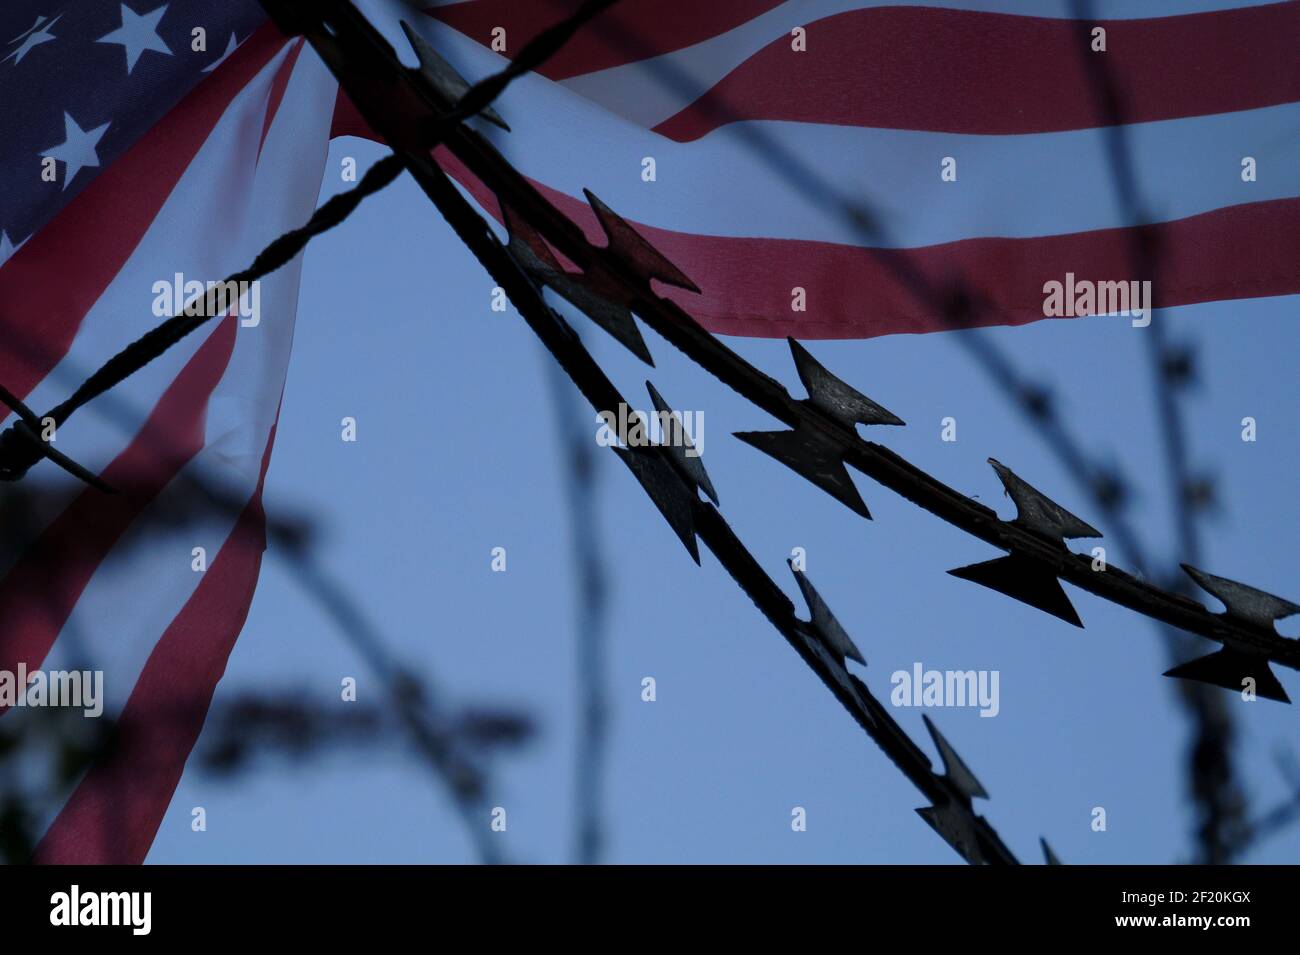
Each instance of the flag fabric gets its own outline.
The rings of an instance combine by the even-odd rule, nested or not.
[[[0,230],[0,382],[39,414],[62,400],[101,363],[172,313],[188,281],[216,281],[243,267],[273,238],[305,221],[316,206],[337,84],[301,39],[280,36],[254,0],[9,1],[0,11]],[[261,492],[292,340],[300,260],[261,281],[254,311],[217,318],[73,417],[54,436],[56,446],[118,490],[106,496],[43,461],[19,484],[0,485],[0,671],[102,670],[104,712],[118,729],[114,749],[48,804],[35,859],[46,862],[140,862],[144,859],[185,764],[252,597],[264,544]],[[42,719],[41,711],[8,702],[1,715],[9,732]],[[194,480],[219,493],[227,506],[210,506]]]
[[[1228,0],[1093,0],[1089,14],[1065,0],[931,0],[926,4],[861,0],[622,0],[540,70],[515,82],[497,106],[513,132],[481,127],[516,165],[595,239],[599,231],[581,196],[585,186],[633,223],[702,288],[700,296],[665,289],[713,332],[851,338],[943,328],[941,317],[900,275],[916,274],[937,285],[959,276],[987,304],[978,321],[1013,325],[1043,317],[1043,283],[1072,274],[1099,280],[1129,279],[1128,240],[1137,234],[1158,239],[1157,305],[1297,292],[1300,173],[1293,151],[1300,125],[1300,80],[1294,52],[1300,4]],[[370,133],[310,47],[276,32],[255,0],[9,0],[0,18],[0,383],[40,414],[189,296],[185,283],[215,281],[246,265],[269,240],[306,220],[315,206],[330,136]],[[266,538],[261,499],[294,327],[301,259],[261,281],[257,315],[217,318],[60,427],[55,445],[120,490],[106,497],[44,462],[0,498],[0,673],[71,667],[104,671],[105,715],[118,726],[118,744],[59,795],[42,820],[38,862],[140,862],[145,859],[250,606]],[[415,64],[398,22],[407,19],[471,82],[485,77],[577,2],[360,0],[405,62]],[[1118,87],[1142,208],[1121,201],[1109,163],[1109,121],[1097,105],[1084,58],[1103,55]],[[490,194],[441,149],[439,159],[489,214],[500,214]],[[30,708],[0,704],[7,727],[37,718]],[[234,505],[213,508],[196,480]],[[1105,31],[1105,51],[1092,52],[1095,28]]]
[[[702,296],[664,289],[713,332],[754,336],[861,337],[948,327],[910,277],[934,290],[959,279],[984,307],[979,324],[1019,324],[1043,318],[1046,282],[1136,280],[1130,253],[1135,236],[1159,249],[1151,286],[1157,307],[1300,291],[1300,168],[1295,149],[1300,137],[1300,4],[1220,0],[931,0],[920,3],[879,0],[619,0],[539,70],[514,84],[497,105],[513,133],[485,129],[517,167],[594,236],[600,234],[581,197],[585,186],[635,225],[704,290]],[[579,5],[578,0],[474,0],[429,7],[423,33],[471,82],[500,67],[534,35]],[[1112,117],[1099,104],[1089,59],[1100,60],[1114,83],[1141,207],[1125,202],[1112,169]],[[796,289],[802,289],[805,311],[794,311]],[[401,34],[385,31],[400,51]]]

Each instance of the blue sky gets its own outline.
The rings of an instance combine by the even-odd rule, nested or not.
[[[271,513],[312,513],[320,522],[317,559],[361,601],[404,663],[429,679],[447,704],[500,704],[528,711],[540,728],[531,746],[493,761],[490,804],[507,808],[508,831],[493,835],[513,862],[566,862],[571,854],[576,699],[573,574],[563,483],[567,478],[543,351],[516,313],[490,310],[491,281],[406,176],[308,249],[295,343],[266,494]],[[1001,713],[983,720],[973,708],[928,711],[993,797],[976,805],[1022,860],[1038,863],[1040,835],[1069,863],[1160,863],[1187,859],[1191,826],[1183,767],[1189,727],[1177,707],[1162,640],[1148,621],[1066,586],[1087,628],[1083,631],[944,572],[998,554],[858,475],[857,483],[876,520],[867,522],[729,434],[776,425],[642,327],[658,367],[649,370],[585,321],[578,326],[623,393],[644,408],[647,376],[675,407],[704,412],[705,461],[731,526],[802,608],[784,561],[795,545],[807,549],[810,576],[869,661],[859,675],[884,700],[892,671],[913,667],[999,670]],[[603,801],[611,863],[954,863],[960,860],[912,811],[925,803],[706,553],[697,569],[625,469],[602,449],[597,458],[599,535],[613,589],[607,631],[611,731]],[[1205,569],[1296,599],[1300,595],[1296,352],[1298,296],[1193,306],[1156,312],[1172,339],[1196,345],[1200,383],[1184,402],[1194,462],[1217,480],[1222,509],[1203,523]],[[444,793],[416,760],[396,752],[344,750],[299,765],[268,758],[234,782],[187,770],[149,856],[149,862],[471,862],[475,856],[462,824]],[[953,486],[1013,515],[986,458],[992,455],[1105,532],[1106,522],[951,334],[808,343],[818,360],[909,423],[870,435]],[[1121,318],[1058,319],[989,333],[1027,375],[1051,385],[1062,413],[1094,457],[1120,465],[1137,489],[1129,512],[1153,554],[1176,558],[1143,332]],[[362,700],[383,704],[381,687],[363,660],[299,586],[272,545],[250,615],[216,699],[251,689],[338,707],[340,679],[356,676]],[[1238,764],[1256,813],[1286,797],[1272,754],[1294,736],[1294,709],[1265,701],[1245,704],[1223,690],[1239,726]],[[800,394],[784,341],[730,340],[741,354]],[[368,166],[383,150],[351,137],[333,142],[322,198],[344,186],[337,173],[344,155]],[[1245,862],[1292,862],[1300,849],[1300,826],[1247,854]],[[933,757],[918,709],[898,709],[896,718]],[[596,437],[595,415],[575,400],[569,407]],[[940,441],[940,419],[957,418],[958,441]],[[490,550],[507,547],[508,571],[491,572]],[[191,807],[207,809],[208,831],[190,831]],[[1258,419],[1258,442],[1241,441],[1242,417]],[[357,443],[340,441],[342,417],[357,419]],[[807,809],[807,832],[790,830],[793,806]],[[658,700],[641,702],[642,677],[656,678]],[[1094,806],[1107,809],[1108,831],[1091,831]],[[1279,672],[1289,694],[1300,699],[1300,678]],[[1110,541],[1110,560],[1130,562]]]

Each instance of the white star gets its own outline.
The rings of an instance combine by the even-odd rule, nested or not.
[[[204,73],[212,72],[228,58],[229,58],[236,48],[238,43],[235,33],[232,32],[228,45],[224,53],[216,60],[200,71]]]
[[[99,161],[96,150],[96,146],[110,124],[106,123],[95,129],[88,131],[83,131],[69,113],[65,113],[65,141],[39,154],[43,157],[53,158],[66,164],[63,187],[65,190],[83,167],[99,167]]]
[[[96,42],[123,45],[126,54],[128,75],[132,72],[134,66],[144,51],[151,50],[169,55],[174,55],[157,32],[157,24],[167,9],[165,5],[145,15],[139,15],[130,10],[125,4],[121,4],[122,26],[100,38]]]
[[[21,45],[2,60],[0,62],[6,61],[12,57],[16,65],[34,46],[57,38],[48,32],[53,25],[63,16],[60,15],[48,20],[43,16],[39,16],[33,26],[28,31],[8,42],[12,43],[22,41]]]
[[[44,15],[38,15],[32,27],[7,42],[12,43],[17,42],[37,31],[47,19]]]
[[[0,265],[2,265],[28,242],[31,236],[14,245],[4,231],[0,230]]]
[[[0,267],[16,252],[16,248],[9,239],[6,232],[0,229]]]

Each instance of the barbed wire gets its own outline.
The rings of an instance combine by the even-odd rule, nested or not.
[[[1129,481],[1116,466],[1095,462],[1058,412],[1050,387],[1022,376],[1009,356],[983,330],[972,325],[979,306],[961,274],[948,274],[946,287],[937,286],[900,256],[881,256],[876,261],[948,328],[962,332],[953,338],[1007,398],[1109,524],[1108,530],[1142,577],[1151,572],[1141,539],[1124,515]],[[1192,720],[1196,741],[1186,762],[1194,801],[1202,806],[1205,822],[1198,834],[1206,861],[1220,861],[1230,842],[1222,833],[1244,810],[1244,796],[1233,783],[1231,756],[1232,720],[1222,697],[1203,684],[1180,680],[1175,693]],[[846,196],[793,153],[761,123],[743,122],[730,127],[769,169],[810,202],[834,210],[867,246],[894,247],[885,232],[884,220],[863,198]],[[718,126],[746,118],[735,113],[716,88],[701,96],[694,80],[669,57],[660,57],[638,36],[609,17],[593,20],[590,30],[643,66],[646,76],[682,97]],[[1075,0],[1073,18],[1080,25],[1078,47],[1102,108],[1112,126],[1118,121],[1111,107],[1120,101],[1099,57],[1087,55],[1091,38],[1088,25],[1094,22],[1088,0]],[[1181,665],[1196,653],[1190,637],[1159,621],[1151,621],[1164,641],[1173,666]],[[1190,481],[1171,472],[1178,526],[1187,529]],[[1167,392],[1176,386],[1171,375],[1156,377],[1156,389]],[[1125,194],[1136,200],[1136,180],[1129,174]],[[1183,548],[1185,558],[1199,565],[1198,549]],[[1185,578],[1167,585],[1188,597]],[[1106,152],[1111,161],[1124,160],[1123,148]],[[1146,342],[1155,346],[1164,335],[1159,327]],[[1157,395],[1157,402],[1165,404],[1169,395]],[[1152,348],[1153,357],[1164,349]]]
[[[1261,671],[1250,665],[1253,661],[1246,658],[1243,662],[1242,658],[1225,659],[1223,654],[1219,654],[1214,662],[1218,670],[1216,682],[1235,688],[1239,685],[1239,677],[1244,674],[1258,679],[1261,674],[1265,677],[1262,689],[1262,695],[1285,699],[1285,694],[1281,691],[1281,687],[1266,669]],[[1028,389],[1022,391],[1025,406],[1030,412],[1032,417],[1038,420],[1050,437],[1054,437],[1055,441],[1048,441],[1055,445],[1058,450],[1062,450],[1067,458],[1073,457],[1077,461],[1080,457],[1077,451],[1077,447],[1070,444],[1064,437],[1060,428],[1053,429],[1048,426],[1050,406],[1043,401],[1042,396],[1035,393]],[[561,280],[552,283],[552,287],[563,294],[570,292],[566,296],[577,305],[582,306],[586,300],[587,309],[590,313],[593,301],[600,305],[598,296],[594,295],[596,282],[592,282],[585,288],[580,288],[580,283],[576,281],[572,275],[562,274],[558,268],[551,269],[551,274]],[[609,327],[613,324],[610,320],[611,309],[605,308],[601,310],[604,316],[591,315],[601,324],[614,333],[616,338],[628,345],[638,354],[642,354],[644,348],[637,335],[630,329],[630,315],[623,328]],[[1119,498],[1119,488],[1115,479],[1107,479],[1105,476],[1091,485],[1096,489],[1096,497],[1107,504],[1112,505],[1107,510],[1115,511],[1119,509],[1115,505]],[[1250,613],[1261,608],[1249,605],[1267,602],[1267,596],[1251,591],[1244,591],[1245,600],[1239,601],[1225,601],[1229,607],[1229,616],[1234,615],[1234,611],[1239,612],[1244,611]],[[1031,491],[1034,505],[1048,505],[1057,512],[1058,517],[1064,512],[1056,505],[1040,494],[1025,486],[1023,482],[1008,472],[1007,476],[1011,478],[1021,485],[1021,492]],[[1225,595],[1226,588],[1222,585],[1226,584],[1236,589],[1230,582],[1217,580],[1206,575],[1202,575],[1197,579],[1210,590],[1217,593],[1221,597]],[[1220,725],[1222,709],[1221,705],[1217,707],[1220,711],[1219,719],[1202,719],[1201,743],[1198,747],[1198,755],[1202,751],[1204,743],[1212,735],[1206,730]],[[1271,626],[1274,618],[1285,614],[1275,614],[1264,619],[1271,637],[1276,637],[1276,633]],[[1061,593],[1061,600],[1055,602],[1057,609],[1069,608],[1068,602]],[[1007,576],[1000,577],[1003,586],[998,586],[994,583],[995,589],[1006,590]],[[837,490],[847,496],[851,492],[841,483]],[[1284,641],[1281,637],[1277,637],[1277,645],[1284,646],[1293,641]],[[997,365],[996,354],[990,360],[986,360],[986,365]],[[571,256],[574,250],[570,248],[563,248],[556,244],[562,251]],[[1023,512],[1025,500],[1016,500],[1019,507]],[[1226,751],[1226,740],[1219,747],[1221,752]],[[1022,568],[1011,568],[1011,574],[1017,574]],[[639,309],[624,309],[628,311],[635,310],[645,318],[644,313]],[[1207,676],[1205,666],[1201,667],[1201,676]],[[495,188],[495,184],[488,180],[484,180],[489,186]],[[979,582],[991,583],[990,578],[984,578]],[[1204,693],[1195,692],[1194,696],[1205,697]],[[1025,595],[1022,593],[1012,595],[1025,599]],[[1030,600],[1037,606],[1042,606],[1042,602]],[[1276,603],[1271,607],[1265,607],[1264,610],[1276,609]],[[1042,591],[1046,589],[1039,587],[1039,596],[1041,601]],[[499,200],[502,198],[501,191],[496,189]],[[1056,529],[1050,526],[1044,529],[1052,532]],[[558,287],[561,282],[568,288],[562,289]],[[1134,553],[1138,553],[1138,548],[1134,545],[1132,549]],[[1052,582],[1059,592],[1059,585],[1053,580]],[[1193,759],[1193,765],[1199,764],[1200,760]],[[482,169],[474,169],[474,173],[481,173]],[[576,286],[579,295],[572,294]],[[1088,527],[1076,521],[1076,526]],[[615,243],[611,232],[611,246]],[[1243,596],[1242,591],[1238,589],[1238,596]],[[1005,469],[999,469],[1000,477]],[[805,461],[801,464],[807,465],[811,462]],[[1069,615],[1074,616],[1073,611],[1069,610]],[[607,218],[601,223],[607,225]],[[1078,622],[1076,615],[1072,622]],[[579,265],[584,264],[578,258]],[[1135,541],[1135,537],[1129,535],[1131,539]],[[458,157],[465,161],[465,156]],[[681,346],[679,342],[674,342],[674,344]],[[1290,610],[1289,605],[1283,609]],[[817,396],[813,394],[814,402]],[[836,496],[841,496],[835,490]],[[601,214],[598,208],[597,215]],[[1203,703],[1199,709],[1204,708]],[[602,316],[605,321],[600,321]],[[788,460],[784,463],[791,464]],[[1040,525],[1039,530],[1044,530]],[[1091,527],[1086,529],[1091,532]],[[1244,661],[1246,666],[1241,666]],[[1253,614],[1257,618],[1259,614]],[[1216,584],[1219,585],[1216,591]],[[659,329],[662,333],[664,329]],[[1266,599],[1261,601],[1261,597]],[[815,463],[811,466],[816,467]],[[1060,615],[1065,616],[1064,612]]]
[[[1225,649],[1169,673],[1238,690],[1249,677],[1262,697],[1287,701],[1285,692],[1267,665],[1269,661],[1300,670],[1300,641],[1280,636],[1272,623],[1300,610],[1300,606],[1247,585],[1183,565],[1190,577],[1227,606],[1222,615],[1107,563],[1094,569],[1094,557],[1068,551],[1064,540],[1100,534],[999,463],[989,459],[1019,510],[1016,519],[1004,521],[991,509],[954,490],[885,447],[858,437],[853,425],[883,423],[870,415],[865,423],[836,408],[836,396],[849,392],[876,409],[880,407],[825,370],[807,399],[793,399],[781,384],[755,368],[695,322],[679,305],[652,292],[651,279],[695,291],[695,285],[626,222],[588,191],[586,196],[607,236],[607,246],[595,246],[480,134],[462,124],[447,134],[443,143],[520,221],[582,270],[559,274],[542,263],[545,282],[625,343],[636,335],[632,313],[720,381],[794,430],[743,435],[860,514],[870,516],[843,466],[848,465],[965,532],[1009,553],[1007,557],[954,571],[1078,625],[1082,624],[1059,583],[1062,579],[1120,606],[1223,644]],[[440,106],[436,91],[419,82],[422,73],[405,69],[385,40],[365,21],[349,37],[346,58],[336,48],[326,61],[347,90],[363,101],[376,74],[411,91],[434,115]],[[412,118],[394,119],[379,108],[356,103],[369,123],[390,142],[403,139],[399,130],[391,135],[386,124],[410,125]],[[331,0],[319,12],[322,21],[338,16],[341,0]],[[801,378],[810,366],[799,356],[803,348],[790,339]],[[409,170],[414,163],[407,147],[401,149]]]
[[[944,773],[935,773],[928,759],[857,677],[847,672],[845,651],[858,660],[861,656],[802,571],[792,568],[810,609],[810,621],[799,620],[789,599],[746,549],[714,506],[700,499],[698,489],[711,486],[696,461],[692,465],[683,448],[660,444],[649,447],[635,446],[613,448],[698,562],[697,536],[701,538],[736,582],[863,728],[932,804],[918,812],[967,862],[1014,864],[1017,860],[990,825],[972,807],[972,798],[986,796],[985,790],[927,717],[926,722],[944,765]],[[501,243],[424,149],[399,152],[415,180],[505,292],[523,318],[596,411],[627,404],[566,321],[546,303],[538,279],[526,269],[529,246],[514,223],[509,248]],[[326,28],[341,46],[360,37],[344,37],[326,11],[317,30]],[[383,122],[363,101],[356,104],[371,125]],[[352,62],[345,54],[330,65]],[[659,403],[658,394],[649,386],[652,399]]]
[[[0,383],[0,401],[18,416],[16,422],[0,434],[0,480],[20,480],[42,457],[50,460],[100,491],[112,491],[103,481],[53,448],[46,425],[60,428],[77,410],[137,372],[208,321],[228,313],[230,288],[263,278],[292,261],[315,238],[345,221],[364,199],[382,190],[402,173],[402,163],[393,154],[376,162],[353,188],[337,194],[317,209],[303,226],[278,236],[260,252],[249,266],[208,287],[200,305],[198,299],[121,350],[99,368],[66,399],[40,417]],[[589,0],[565,23],[543,32],[522,50],[517,61],[471,88],[465,83],[457,108],[444,115],[431,117],[416,133],[429,149],[458,124],[484,110],[518,76],[539,64],[561,47],[580,26],[616,0]],[[293,11],[281,10],[280,25],[288,36],[299,32],[284,17]],[[356,10],[348,8],[353,21],[366,22]],[[330,36],[317,39],[328,46]]]
[[[346,220],[365,198],[376,193],[400,176],[404,166],[394,154],[376,162],[353,188],[331,198],[313,213],[307,223],[274,239],[255,257],[251,265],[209,288],[200,305],[196,302],[134,341],[93,373],[71,395],[44,416],[38,416],[15,395],[0,385],[0,400],[17,418],[0,436],[0,481],[20,481],[40,459],[48,459],[95,489],[108,493],[114,490],[93,473],[53,448],[46,423],[61,427],[73,413],[147,365],[209,320],[224,314],[219,305],[223,286],[260,279],[292,261],[315,238]],[[375,669],[397,707],[399,719],[434,774],[445,785],[480,861],[491,864],[505,861],[497,843],[481,823],[482,798],[487,788],[482,768],[467,756],[457,731],[431,710],[428,690],[395,662],[360,606],[310,558],[303,527],[267,517],[267,530],[295,575]],[[518,74],[534,67],[513,65],[466,92],[455,114],[438,118],[421,133],[435,140],[446,129],[481,111],[492,113],[490,103]],[[13,794],[0,794],[0,841],[4,842],[0,856],[26,859],[32,846],[22,831],[30,819]],[[583,23],[614,0],[592,0],[568,22],[535,38],[523,63],[539,63],[554,52]],[[245,504],[196,473],[187,476],[203,506],[219,508],[237,515]],[[15,339],[6,343],[11,348],[28,344]]]
[[[446,123],[457,107],[420,71],[408,71],[374,29],[346,2],[326,0],[307,13],[292,4],[267,1],[271,13],[307,35],[373,128],[393,145],[396,155],[510,296],[513,303],[597,410],[615,407],[622,399],[561,317],[546,305],[540,286],[559,292],[626,344],[640,339],[630,315],[634,312],[688,357],[793,430],[741,434],[742,439],[776,458],[866,518],[870,516],[845,468],[847,464],[951,524],[1007,552],[1007,557],[952,571],[1081,626],[1059,582],[1064,579],[1118,605],[1223,644],[1225,649],[1170,673],[1237,689],[1248,676],[1266,698],[1287,699],[1267,661],[1300,669],[1300,641],[1278,636],[1272,622],[1300,608],[1271,594],[1185,566],[1190,576],[1227,606],[1226,614],[1215,615],[1199,604],[1066,548],[1065,540],[1100,534],[995,460],[990,460],[1019,513],[1009,521],[855,432],[855,424],[902,424],[900,420],[829,372],[791,338],[791,353],[810,397],[798,400],[703,329],[680,307],[653,294],[651,279],[697,291],[691,281],[594,195],[586,194],[609,242],[598,248],[507,163],[494,147],[467,126]],[[736,538],[717,510],[697,497],[700,480],[667,447],[616,449],[697,562],[696,538],[703,539],[748,595],[882,748],[933,802],[928,820],[969,861],[1014,861],[999,839],[970,809],[970,799],[984,791],[931,725],[946,771],[941,777],[845,665],[836,637],[844,633],[801,573],[795,575],[813,610],[811,623],[796,619],[793,606]],[[503,247],[428,155],[440,140],[494,193],[507,217],[511,243]],[[375,97],[376,81],[404,91],[399,111]],[[580,274],[554,268],[544,258],[546,242],[574,263]]]
[[[376,162],[353,188],[331,198],[313,213],[307,223],[272,240],[248,266],[209,288],[206,295],[136,340],[95,371],[69,397],[43,416],[38,416],[15,395],[0,385],[0,401],[17,415],[15,422],[0,435],[0,481],[20,481],[40,459],[48,459],[90,486],[109,494],[114,490],[93,473],[53,448],[46,424],[60,427],[79,409],[150,363],[206,322],[222,315],[219,295],[233,284],[261,279],[292,261],[313,239],[345,221],[364,199],[383,189],[400,175],[404,167],[394,154]],[[396,662],[359,604],[315,562],[306,544],[305,527],[267,517],[267,531],[297,578],[374,669],[395,704],[399,720],[434,774],[445,786],[481,862],[504,863],[503,853],[481,820],[487,786],[484,771],[467,753],[459,729],[433,708],[429,688]],[[569,21],[536,38],[518,62],[470,89],[466,86],[454,115],[441,116],[421,132],[435,141],[442,131],[482,111],[493,117],[490,103],[514,78],[550,56],[583,23],[614,0],[592,0]],[[26,859],[34,845],[25,833],[31,818],[13,793],[0,794],[0,857]],[[186,475],[201,506],[237,515],[245,505],[197,472]],[[25,341],[9,340],[8,347],[25,347]]]
[[[972,798],[988,796],[969,769],[929,720],[924,719],[944,763],[944,773],[935,773],[928,759],[857,677],[847,671],[845,655],[861,660],[861,655],[802,571],[791,568],[810,608],[810,621],[798,619],[793,604],[740,541],[717,509],[698,495],[709,482],[697,460],[689,465],[685,447],[658,444],[613,448],[698,563],[697,535],[761,612],[814,671],[870,737],[933,804],[917,811],[968,863],[1015,864],[1017,860],[984,818],[973,811]],[[595,410],[628,404],[564,319],[545,302],[540,286],[520,263],[520,247],[503,245],[428,155],[403,155],[414,178],[489,273],[503,287],[516,309]]]

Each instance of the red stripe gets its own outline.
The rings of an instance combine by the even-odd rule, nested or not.
[[[39,536],[0,582],[0,670],[14,672],[20,662],[30,669],[37,668],[46,657],[97,568],[131,524],[203,445],[206,410],[212,393],[226,371],[236,338],[237,318],[221,321],[166,391],[138,435],[100,476],[119,492],[109,496],[87,488]]]
[[[666,293],[716,333],[764,337],[792,335],[805,338],[863,338],[886,334],[940,331],[948,327],[928,304],[897,279],[900,264],[941,289],[954,275],[963,277],[975,299],[988,304],[975,320],[978,325],[1020,325],[1043,318],[1043,284],[1072,272],[1082,280],[1130,279],[1133,231],[1146,236],[1161,250],[1161,267],[1152,280],[1156,307],[1300,292],[1300,272],[1293,251],[1300,246],[1300,198],[1247,204],[1133,230],[1120,228],[1025,239],[979,238],[914,249],[882,250],[794,240],[728,239],[644,230],[647,237],[708,292],[700,298],[669,288]],[[791,287],[807,288],[808,312],[791,313]]]
[[[559,80],[668,53],[715,37],[781,4],[784,0],[621,0],[575,34],[538,72],[552,79]],[[496,26],[506,29],[505,57],[512,57],[543,30],[564,20],[581,5],[581,0],[480,0],[426,9],[426,13],[490,48]]]
[[[1162,252],[1152,291],[1157,307],[1300,292],[1300,270],[1293,251],[1300,246],[1300,198],[1238,205],[1166,223],[1022,239],[977,238],[911,249],[876,249],[805,240],[718,237],[675,232],[634,223],[638,231],[703,289],[701,296],[663,285],[658,287],[713,333],[758,337],[865,338],[889,334],[940,331],[949,327],[900,275],[921,275],[932,288],[946,288],[954,277],[962,277],[973,298],[987,305],[974,319],[977,325],[1020,325],[1043,318],[1043,284],[1072,272],[1080,279],[1117,281],[1130,278],[1132,242],[1136,234]],[[598,245],[606,241],[588,204],[535,182],[535,186]],[[500,222],[497,200],[442,146],[434,157]],[[806,289],[807,312],[791,312],[792,288]]]
[[[330,138],[349,135],[367,139],[386,145],[386,141],[374,132],[340,84],[337,92],[330,133]]]
[[[235,527],[180,614],[172,622],[154,648],[116,726],[115,745],[111,753],[88,771],[37,847],[33,861],[45,864],[139,864],[144,861],[205,719],[216,686],[222,675],[251,603],[266,543],[262,488],[274,438],[274,427],[266,445],[258,485]]]
[[[234,98],[285,43],[285,38],[269,23],[258,29],[235,53],[64,208],[0,268],[0,383],[22,398],[65,356],[83,319],[140,242],[177,182]],[[32,328],[40,327],[39,341],[32,338]]]
[[[975,238],[910,249],[877,249],[806,240],[720,237],[676,232],[636,223],[636,228],[704,290],[700,296],[662,285],[660,289],[713,333],[752,337],[865,338],[889,334],[941,331],[949,328],[899,275],[921,276],[935,288],[945,287],[955,275],[964,278],[973,297],[986,305],[972,323],[985,326],[1025,324],[1043,318],[1043,284],[1072,272],[1081,279],[1116,281],[1129,276],[1134,233],[1157,243],[1163,258],[1152,289],[1158,307],[1300,292],[1300,272],[1292,251],[1300,246],[1300,198],[1242,204],[1170,222],[1019,239]],[[604,236],[588,204],[530,179],[558,209],[581,226],[590,241],[603,245]],[[497,199],[443,146],[433,156],[500,223]],[[337,132],[376,139],[347,98],[339,96],[335,125]],[[808,312],[790,312],[792,288],[806,289]]]
[[[1089,26],[1066,20],[917,7],[862,9],[828,17],[808,25],[807,52],[792,51],[790,36],[781,36],[739,66],[693,103],[654,129],[675,141],[691,141],[730,121],[771,120],[974,134],[1022,134],[1090,128],[1104,124],[1089,75],[1088,57],[1101,57],[1123,96],[1124,122],[1144,122],[1265,107],[1300,100],[1300,1],[1240,9],[1142,20],[1098,21],[1107,31],[1107,52],[1091,52]]]

